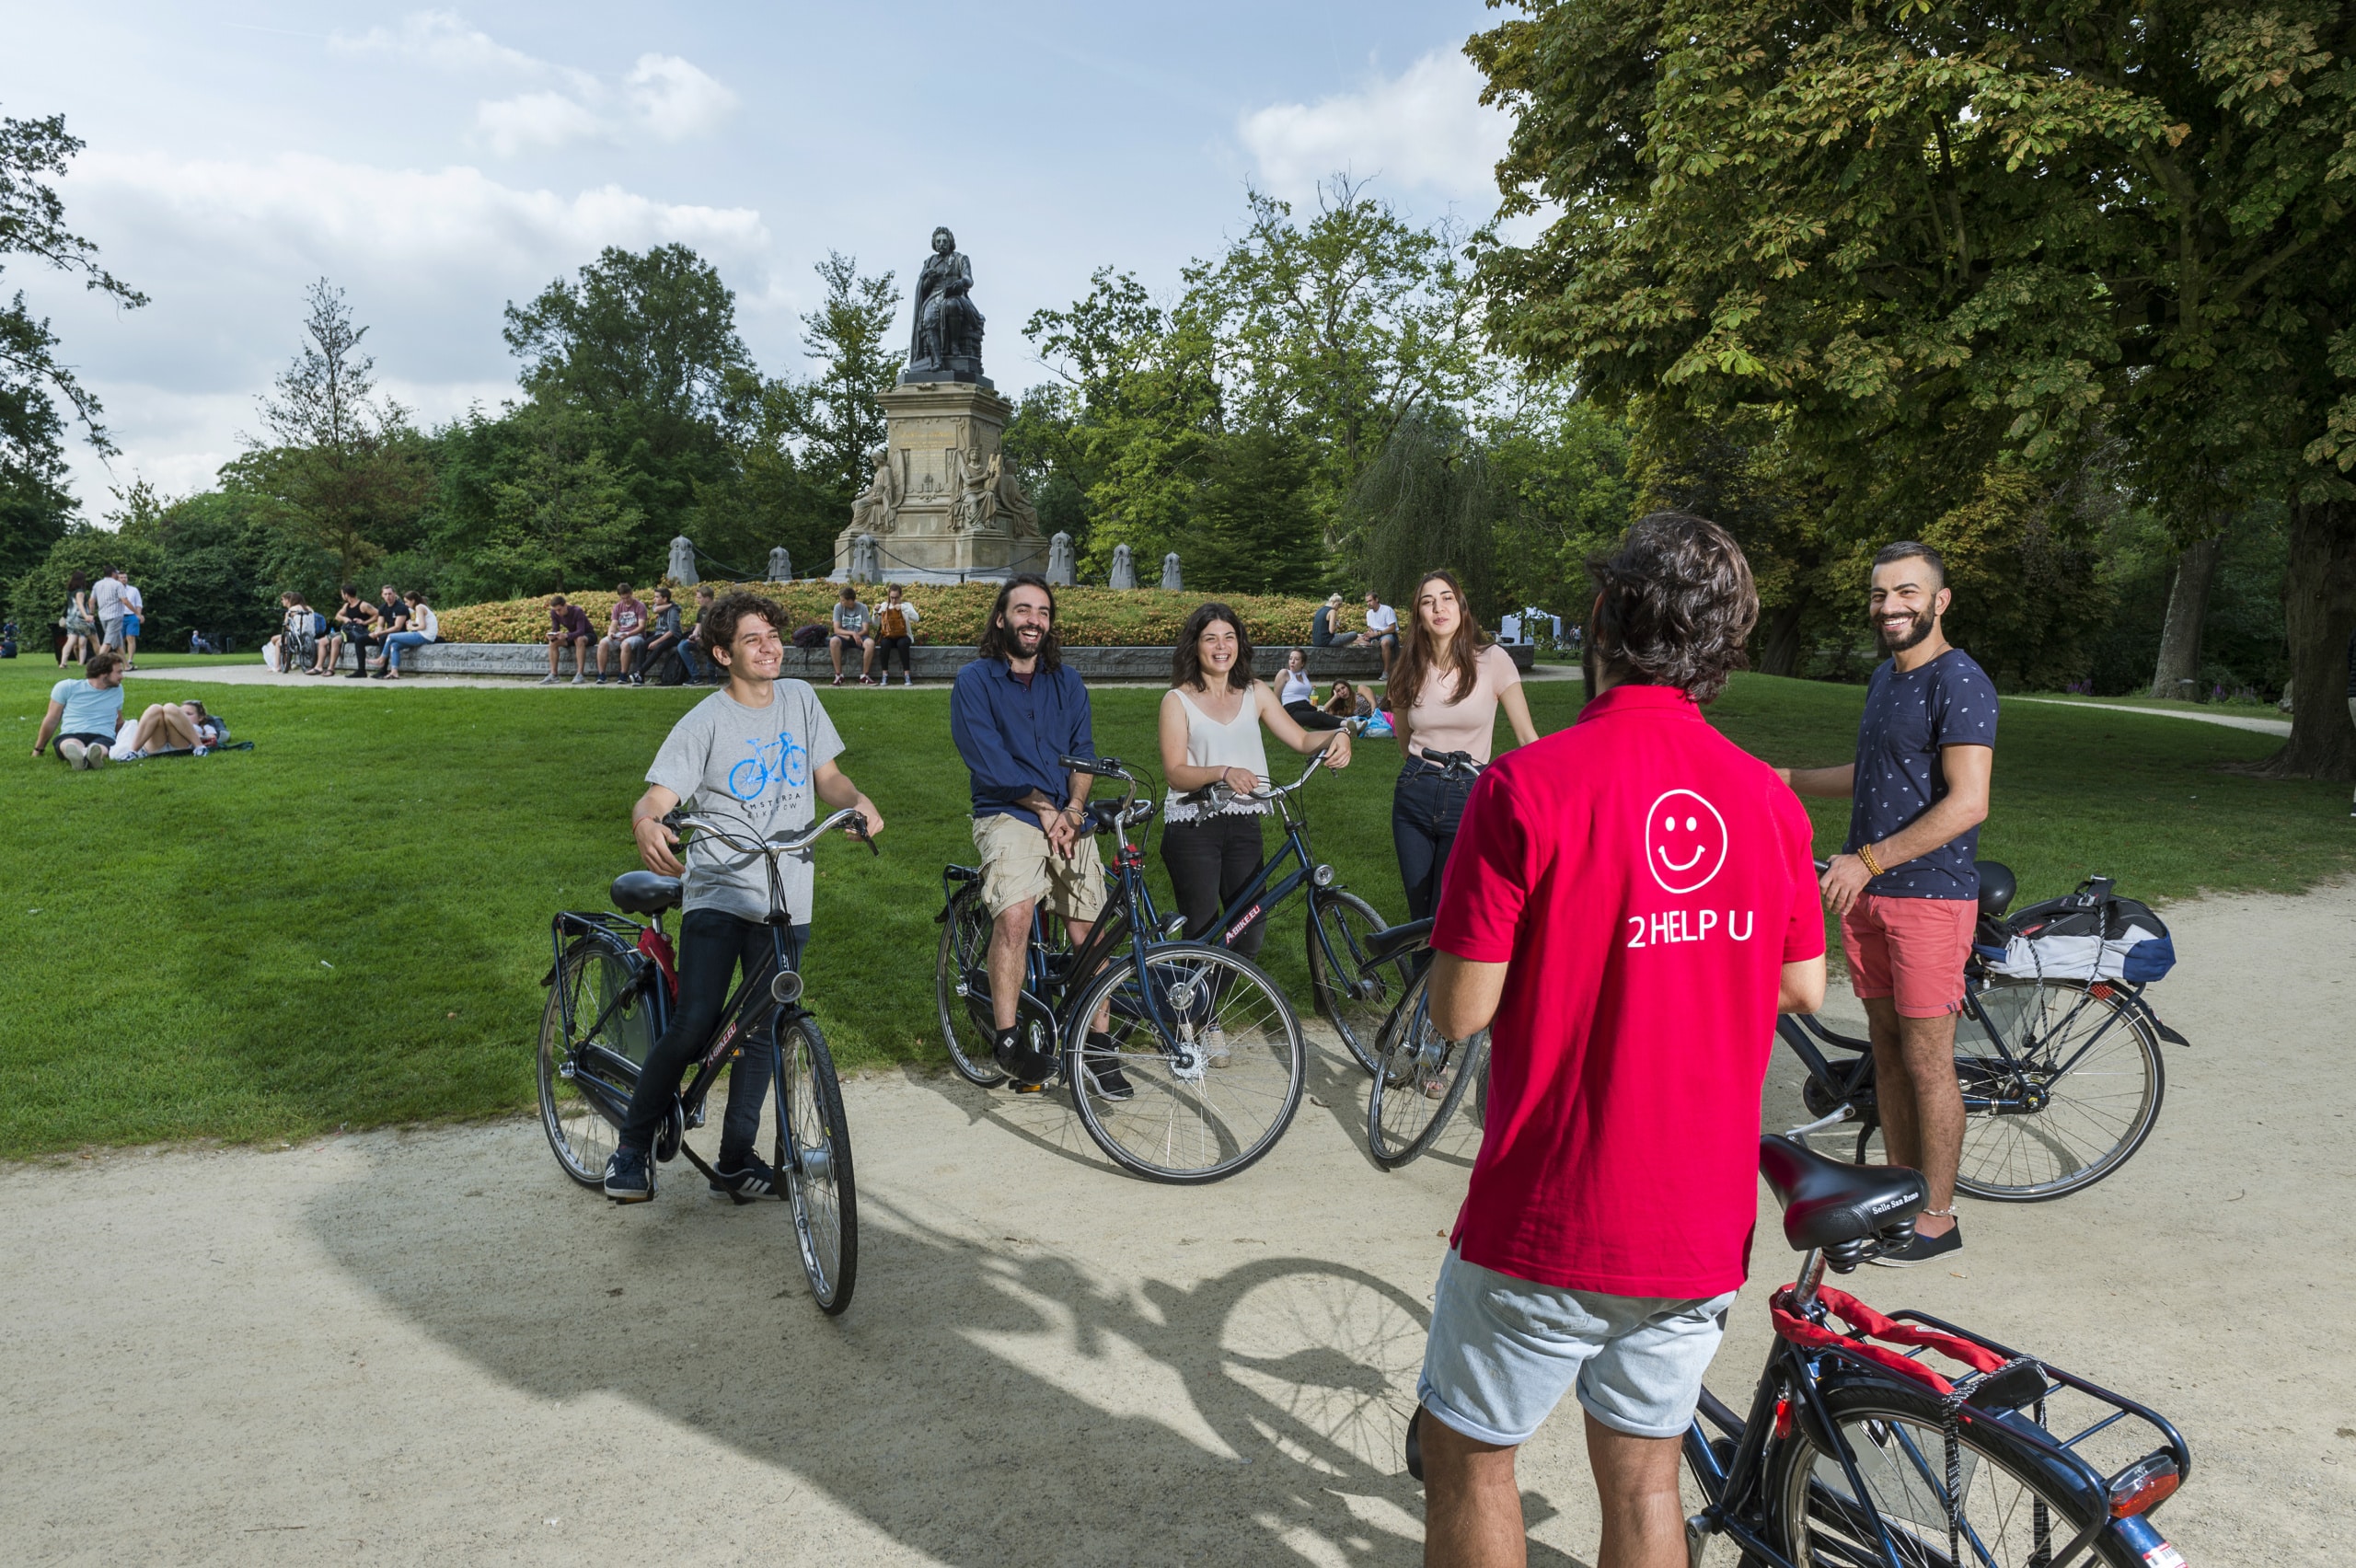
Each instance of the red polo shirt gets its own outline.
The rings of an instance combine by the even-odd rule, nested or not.
[[[1587,705],[1576,725],[1499,758],[1472,790],[1445,875],[1433,945],[1471,962],[1510,963],[1494,1025],[1486,1131],[1452,1239],[1465,1259],[1504,1274],[1556,1286],[1626,1296],[1705,1298],[1740,1286],[1755,1211],[1761,1097],[1783,966],[1824,951],[1807,813],[1769,767],[1716,733],[1680,690],[1618,686]]]

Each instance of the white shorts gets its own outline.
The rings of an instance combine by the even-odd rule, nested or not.
[[[1441,1267],[1418,1396],[1423,1406],[1452,1429],[1479,1442],[1516,1447],[1529,1440],[1575,1383],[1581,1406],[1605,1427],[1636,1437],[1667,1438],[1681,1435],[1693,1419],[1703,1380],[1723,1334],[1723,1316],[1735,1292],[1704,1300],[1622,1297],[1552,1286],[1510,1276],[1465,1261],[1451,1248]]]

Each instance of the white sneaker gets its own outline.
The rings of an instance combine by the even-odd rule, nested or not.
[[[95,769],[102,767],[109,762],[110,755],[110,748],[100,745],[93,745],[87,749],[83,765],[87,769]]]
[[[57,743],[59,755],[66,760],[74,770],[84,770],[88,767],[87,749],[84,742],[69,738],[61,740]]]
[[[537,684],[549,685],[558,684],[560,676],[552,673]]]
[[[913,686],[913,679],[912,673],[908,674],[905,674],[903,683],[904,686]]]
[[[111,760],[122,763],[131,763],[144,760],[144,753],[135,749],[115,753],[110,753]],[[197,755],[202,755],[201,747]]]
[[[577,673],[570,684],[578,685],[585,684],[584,677]]]

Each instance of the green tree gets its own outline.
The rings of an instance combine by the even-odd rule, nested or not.
[[[2356,615],[2356,7],[2334,3],[2124,5],[2109,0],[1941,0],[1803,8],[1771,0],[1527,0],[1523,12],[1467,46],[1518,122],[1500,176],[1508,216],[1561,207],[1535,244],[1489,247],[1480,264],[1498,339],[1530,364],[1568,368],[1607,399],[1655,394],[1697,411],[1764,404],[1782,412],[1795,460],[1819,469],[1837,493],[1829,519],[1851,539],[1970,517],[2044,518],[2093,444],[2119,442],[2121,470],[2180,528],[2198,525],[2227,476],[2292,507],[2287,615],[2300,702],[2280,770],[2356,774],[2356,744],[2333,675]],[[2013,469],[2043,470],[2041,501],[2013,488]]]
[[[491,530],[474,551],[479,571],[504,580],[510,595],[606,585],[607,580],[630,571],[631,552],[642,523],[627,485],[597,444],[595,420],[579,410],[537,403],[526,406],[513,421],[521,442],[520,462],[488,486]]]
[[[804,349],[821,366],[818,375],[794,386],[796,422],[805,445],[806,468],[816,480],[839,490],[845,506],[870,482],[870,455],[884,444],[887,425],[879,395],[894,387],[904,357],[891,338],[900,295],[891,271],[877,277],[860,277],[855,258],[829,250],[827,260],[815,266],[826,294],[819,309],[803,316]]]
[[[1276,432],[1259,428],[1220,437],[1206,450],[1194,511],[1198,520],[1178,545],[1187,586],[1215,593],[1262,594],[1308,594],[1324,585],[1327,558],[1317,516],[1306,500],[1311,476],[1302,444]]]
[[[1412,412],[1391,432],[1380,454],[1352,488],[1345,514],[1357,545],[1357,560],[1366,585],[1393,605],[1408,605],[1421,574],[1439,568],[1455,574],[1476,617],[1494,628],[1501,610],[1495,568],[1495,545],[1508,498],[1487,453],[1445,409]]]

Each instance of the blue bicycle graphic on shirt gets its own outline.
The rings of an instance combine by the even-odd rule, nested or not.
[[[787,730],[768,742],[747,741],[755,755],[734,766],[728,777],[729,790],[737,800],[748,802],[759,800],[774,783],[790,790],[802,788],[808,779],[808,750]]]

